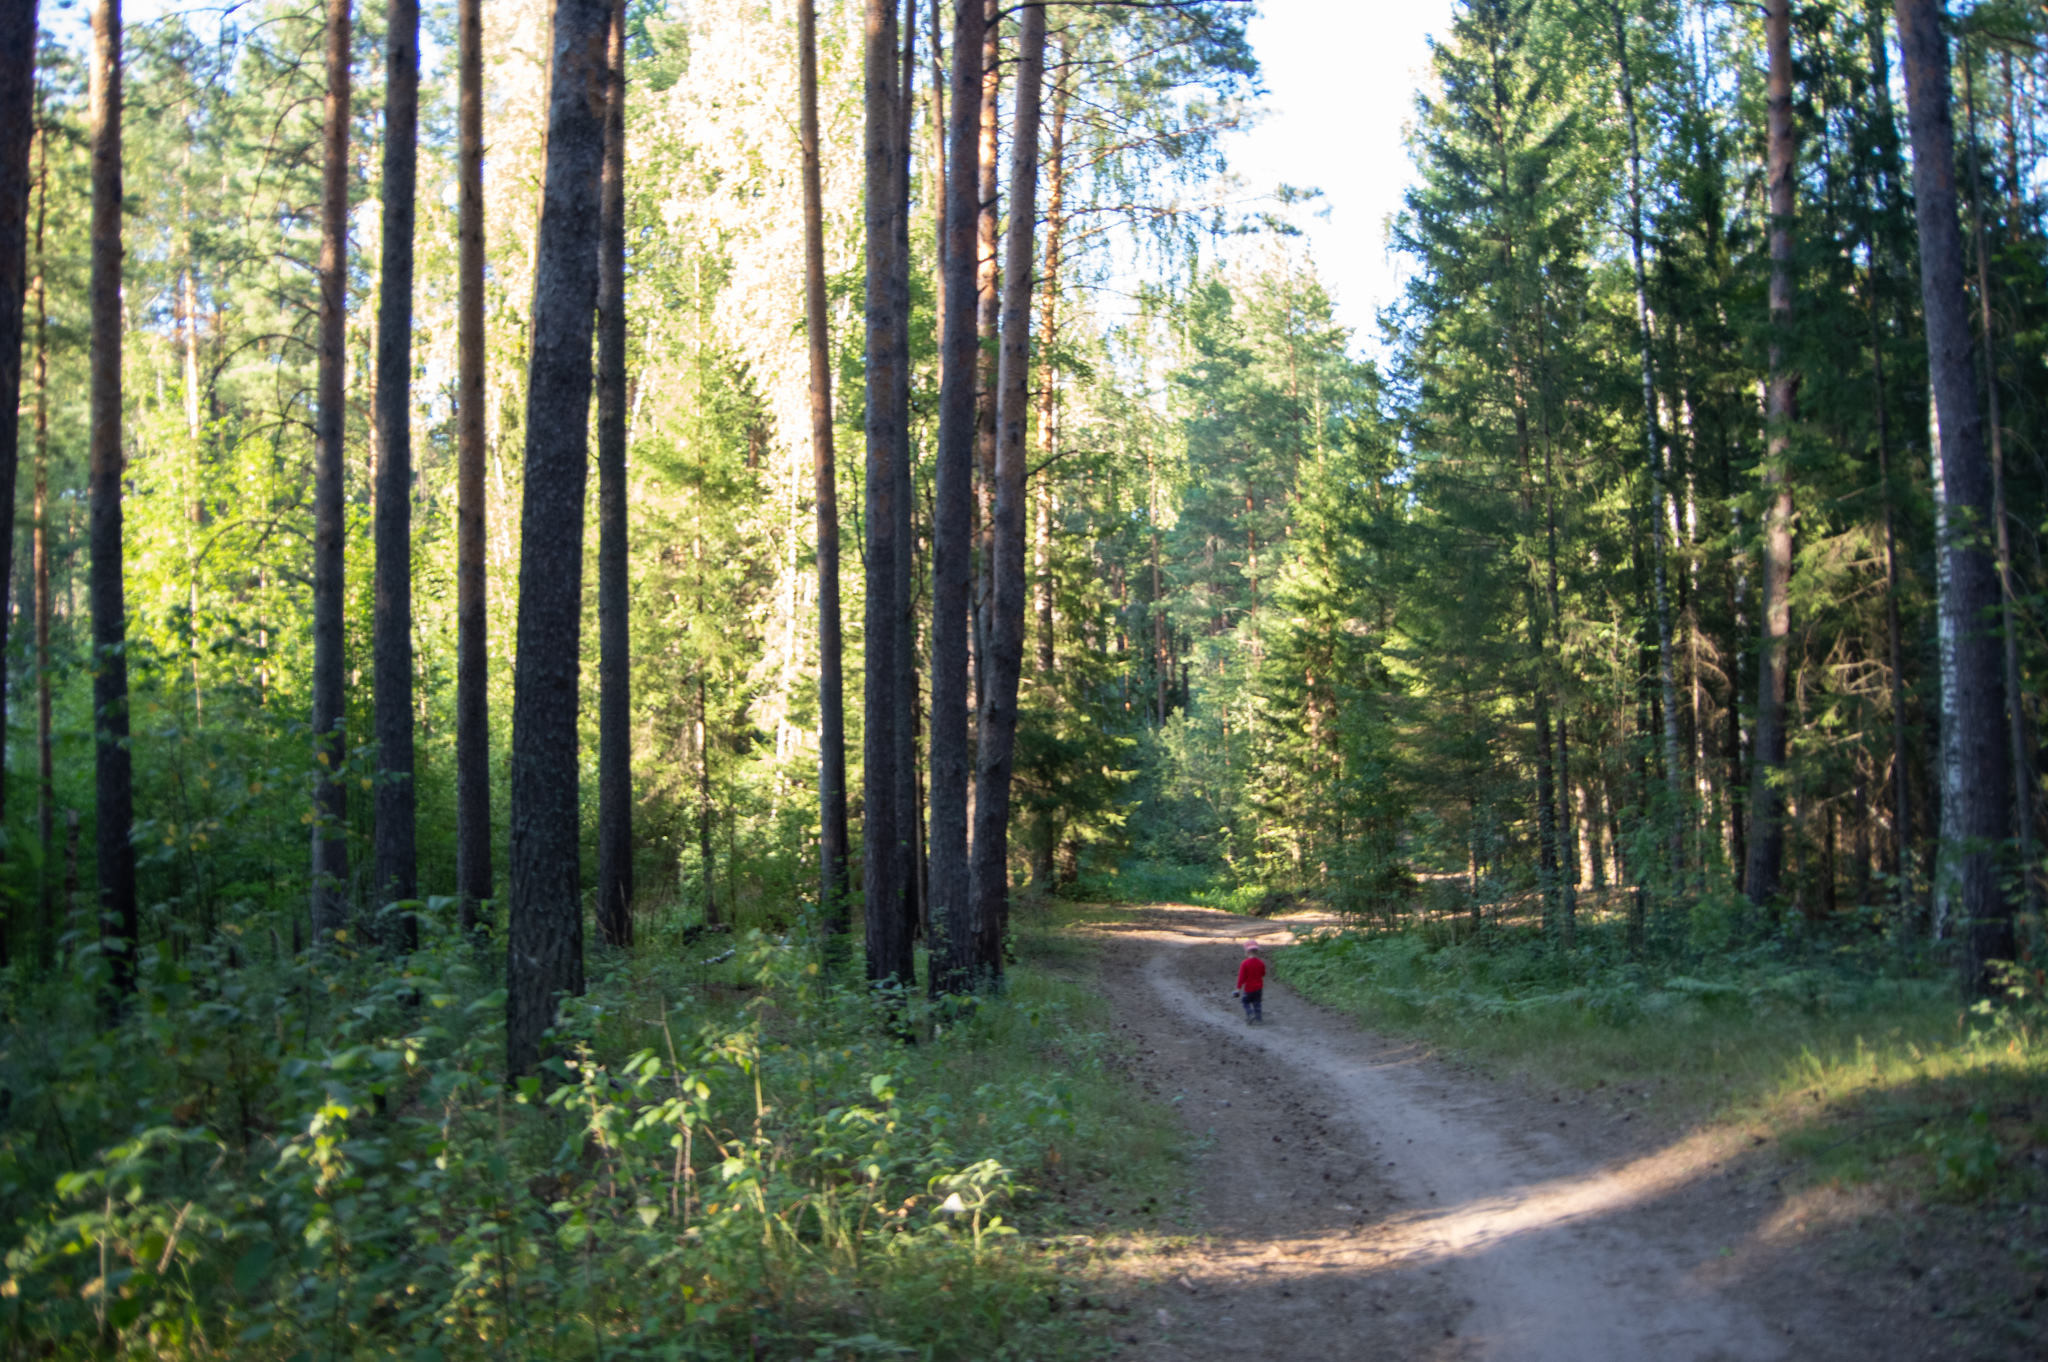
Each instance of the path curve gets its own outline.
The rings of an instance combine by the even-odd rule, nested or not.
[[[1209,910],[1172,908],[1146,912],[1135,927],[1111,931],[1110,972],[1148,1084],[1214,1141],[1206,1160],[1208,1246],[1168,1280],[1150,1337],[1126,1336],[1153,1357],[1484,1359],[1488,1362],[1749,1362],[1856,1356],[1863,1345],[1830,1326],[1828,1302],[1763,1290],[1728,1270],[1730,1214],[1708,1214],[1707,1194],[1761,1206],[1759,1189],[1716,1185],[1716,1155],[1697,1140],[1618,1157],[1591,1157],[1559,1132],[1581,1109],[1543,1106],[1500,1085],[1453,1072],[1413,1046],[1376,1037],[1270,983],[1263,1026],[1247,1026],[1228,990],[1243,939],[1256,934],[1277,945],[1289,932]]]

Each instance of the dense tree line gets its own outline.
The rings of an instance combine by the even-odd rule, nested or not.
[[[1631,914],[1636,938],[1700,949],[1831,922],[1956,948],[1967,988],[1984,989],[2036,928],[2039,741],[2039,364],[2029,357],[2041,264],[2038,17],[2000,5],[1767,4],[1760,9],[1474,0],[1437,44],[1411,141],[1420,178],[1394,231],[1414,270],[1404,298],[1385,315],[1387,359],[1378,374],[1342,375],[1347,345],[1312,299],[1291,331],[1270,320],[1301,268],[1221,277],[1174,300],[1187,466],[1149,604],[1161,641],[1144,662],[1162,716],[1184,666],[1187,710],[1164,723],[1141,830],[1165,855],[1205,854],[1376,912],[1407,903],[1412,870],[1453,880],[1476,914],[1534,901],[1553,941],[1570,950],[1584,905]],[[1303,472],[1293,451],[1328,443],[1335,482]],[[1350,818],[1378,816],[1396,831],[1375,843]],[[1359,734],[1355,766],[1334,734]]]
[[[33,323],[9,352],[27,360],[36,493],[16,522],[35,541],[12,601],[42,642],[9,675],[39,693],[32,831],[15,839],[6,940],[37,968],[98,967],[113,1015],[144,964],[252,930],[276,952],[414,951],[423,922],[501,939],[515,1072],[541,1057],[557,999],[583,987],[586,918],[605,947],[631,946],[637,918],[725,927],[737,913],[840,931],[864,865],[869,975],[910,985],[914,941],[943,942],[936,991],[985,986],[1001,970],[1009,808],[1020,705],[1032,491],[1044,652],[1067,541],[1051,527],[1053,487],[1091,480],[1098,455],[1065,459],[1049,428],[1107,328],[1087,300],[1134,223],[1169,257],[1192,259],[1218,134],[1236,123],[1252,65],[1231,6],[961,8],[951,28],[909,6],[692,7],[357,8],[332,0],[243,16],[172,16],[135,28],[101,5],[89,54],[46,40],[23,75],[13,256]],[[1100,769],[1093,680],[1059,689],[1046,664],[1042,697]],[[68,875],[63,829],[81,824],[99,850],[96,874]],[[1109,815],[1109,786],[1069,810],[1039,801],[1039,823]],[[867,694],[843,696],[844,648],[866,651]],[[866,435],[868,476],[841,468],[833,446]],[[868,744],[850,815],[845,744]],[[866,552],[843,566],[834,547],[846,520]],[[969,783],[981,860],[968,864]],[[1042,161],[1054,210],[1037,210]]]
[[[1459,878],[1476,914],[1529,893],[1565,949],[1585,906],[1626,908],[1639,938],[1730,936],[1859,911],[1902,941],[1959,940],[1970,987],[1986,987],[2036,896],[2039,461],[2035,460],[2038,20],[2000,6],[1767,5],[1758,11],[1474,0],[1439,43],[1411,136],[1419,177],[1395,236],[1415,268],[1376,365],[1359,360],[1286,224],[1295,191],[1249,219],[1207,193],[1254,70],[1233,5],[790,8],[366,11],[340,1],[201,31],[177,16],[129,33],[103,3],[90,55],[42,43],[3,173],[31,456],[13,599],[18,785],[10,946],[43,967],[96,941],[115,998],[143,957],[259,921],[282,949],[414,949],[422,913],[504,936],[514,1069],[536,1062],[556,997],[582,987],[585,918],[612,948],[659,904],[717,927],[743,908],[843,933],[858,889],[867,977],[910,987],[922,941],[941,994],[997,980],[1013,883],[1060,884],[1137,852],[1391,912],[1417,872]],[[85,812],[99,853],[91,887],[66,890],[58,811]],[[1156,279],[1114,307],[1100,301],[1134,258]]]

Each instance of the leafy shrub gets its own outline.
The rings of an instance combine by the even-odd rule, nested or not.
[[[15,1104],[0,1140],[0,1190],[8,1216],[0,1310],[15,1351],[44,1356],[280,1357],[400,1353],[412,1357],[790,1357],[838,1345],[940,1357],[1000,1357],[1033,1336],[1057,1353],[1060,1322],[1016,1305],[1049,1283],[1039,1260],[1016,1251],[1011,1208],[1029,1197],[1025,1173],[1066,1147],[1114,1142],[1105,1101],[1076,1103],[1070,1072],[1102,1072],[1103,1037],[1076,1026],[1063,993],[1020,972],[1010,993],[945,1022],[906,998],[892,1004],[825,978],[810,951],[752,932],[742,943],[746,1007],[714,1006],[727,988],[698,961],[659,967],[624,959],[562,1012],[546,1077],[503,1080],[503,996],[491,965],[425,915],[430,942],[400,969],[378,956],[274,957],[257,964],[209,948],[179,965],[148,951],[138,1005],[110,1032],[80,1020],[32,1056],[17,1044],[0,1064]],[[8,998],[17,1039],[31,998]],[[908,1029],[927,1038],[915,1047],[885,1038]],[[1020,1073],[987,1062],[999,1044]]]

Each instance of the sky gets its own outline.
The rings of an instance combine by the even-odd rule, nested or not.
[[[1248,29],[1267,92],[1265,118],[1255,129],[1228,139],[1227,156],[1248,191],[1270,191],[1279,184],[1322,190],[1321,215],[1300,220],[1319,274],[1336,299],[1339,321],[1353,329],[1355,346],[1367,353],[1377,352],[1376,312],[1394,299],[1400,286],[1400,264],[1387,253],[1385,223],[1398,209],[1412,177],[1402,130],[1413,114],[1413,95],[1428,65],[1428,36],[1448,34],[1453,0],[1263,0]]]

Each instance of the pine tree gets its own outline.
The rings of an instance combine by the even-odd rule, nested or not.
[[[386,17],[386,90],[383,153],[383,220],[377,348],[377,423],[378,449],[375,545],[374,670],[378,771],[373,909],[418,898],[413,710],[412,507],[413,464],[411,447],[412,311],[419,65],[417,0],[391,0]],[[403,953],[417,948],[417,924],[411,912],[402,912],[389,929],[390,944]]]
[[[99,0],[94,10],[90,101],[92,178],[91,259],[91,569],[96,847],[100,933],[116,994],[135,990],[135,953],[140,944],[135,852],[131,838],[134,815],[122,539],[123,418],[121,293],[123,269],[122,166],[122,18],[119,0]]]
[[[1004,284],[991,506],[991,598],[983,666],[971,856],[971,915],[979,930],[977,973],[990,979],[1001,976],[1008,915],[1008,833],[1028,590],[1025,572],[1031,304],[1034,282],[1040,108],[1046,34],[1043,6],[1028,6],[1020,14],[1009,192],[1009,228],[1002,276]]]
[[[485,317],[483,159],[483,42],[481,0],[458,0],[458,257],[457,490],[456,825],[456,886],[460,927],[467,936],[479,926],[479,906],[493,897],[490,763],[489,759],[485,446]]]
[[[605,943],[623,948],[633,941],[633,808],[627,499],[627,413],[625,257],[625,0],[611,0],[601,219],[598,340],[598,427],[599,519],[598,583],[600,674],[597,924]]]
[[[1992,988],[1992,963],[2013,958],[2012,909],[1999,886],[1998,850],[2009,830],[2005,703],[2000,642],[1990,623],[1999,603],[1997,566],[1991,545],[1992,486],[1974,375],[1974,347],[1963,277],[1948,48],[1941,0],[1895,0],[1910,120],[1930,384],[1939,434],[1940,496],[1946,519],[1939,548],[1942,561],[1940,624],[1946,686],[1942,698],[1941,804],[1945,867],[1938,893],[1955,903],[1964,989],[1974,995]]]
[[[555,0],[544,185],[535,273],[528,382],[510,793],[507,1044],[509,1072],[524,1075],[538,1064],[560,1000],[584,989],[577,751],[577,709],[589,407],[593,377],[593,320],[598,300],[599,250],[611,4],[606,0]]]
[[[312,731],[319,770],[315,776],[311,866],[313,939],[322,944],[346,927],[348,879],[345,677],[345,570],[344,477],[348,192],[351,83],[351,0],[328,0],[325,51],[327,86],[325,94],[321,207],[319,350],[315,420]]]

